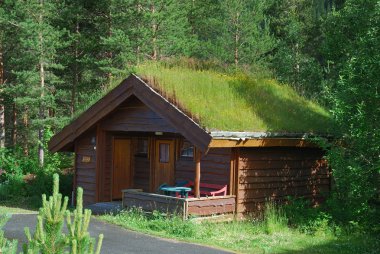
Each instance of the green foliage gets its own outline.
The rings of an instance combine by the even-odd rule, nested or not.
[[[374,218],[379,217],[379,189],[380,161],[379,153],[380,145],[380,131],[379,127],[380,111],[378,106],[380,99],[379,91],[380,87],[379,77],[380,67],[380,4],[376,1],[359,0],[361,1],[346,1],[344,8],[331,14],[325,22],[332,25],[325,28],[326,40],[324,46],[326,57],[330,64],[328,95],[331,103],[333,116],[336,122],[336,127],[342,134],[341,140],[332,146],[328,153],[328,158],[334,175],[334,192],[329,202],[334,218],[340,222],[353,224],[359,223],[373,229],[379,230],[379,220]]]
[[[83,212],[83,191],[80,187],[77,193],[77,206],[73,213],[67,210],[68,197],[62,198],[62,194],[59,193],[59,178],[58,174],[54,174],[53,189],[53,194],[47,199],[45,194],[42,196],[43,202],[42,206],[37,217],[36,230],[32,238],[29,228],[25,228],[25,233],[29,242],[23,245],[24,254],[33,254],[37,253],[46,254],[57,254],[61,253],[82,254],[100,254],[103,237],[102,233],[99,237],[99,240],[95,252],[94,251],[95,240],[91,238],[87,230],[90,222],[91,213],[88,209]],[[66,217],[68,232],[69,232],[67,236],[62,232],[65,219]],[[67,252],[68,247],[71,249]]]
[[[303,198],[296,198],[288,197],[288,204],[283,206],[284,212],[289,221],[288,222],[291,227],[297,228],[300,232],[311,235],[335,235],[340,237],[342,229],[335,224],[325,206],[313,207],[311,201],[307,199]],[[351,230],[350,233],[354,233]]]
[[[323,38],[320,31],[320,21],[318,12],[328,12],[330,8],[324,9],[323,7],[328,1],[315,1],[305,0],[278,0],[273,2],[266,12],[270,21],[271,32],[278,41],[277,47],[273,52],[271,60],[271,65],[274,70],[279,81],[292,85],[300,94],[323,101],[320,97],[323,91],[323,69],[320,62],[321,58],[320,49],[320,45]]]
[[[76,254],[93,254],[94,252],[95,239],[91,238],[88,229],[91,217],[91,211],[87,209],[83,210],[83,189],[78,187],[77,194],[77,202],[76,209],[73,211],[73,221],[71,217],[72,215],[69,211],[66,212],[66,216],[67,226],[69,233],[68,237],[70,244],[71,249],[71,253]],[[100,252],[103,238],[103,234],[100,234],[97,246],[94,254],[99,254]]]
[[[32,239],[29,228],[25,228],[25,233],[29,243],[24,245],[24,253],[34,253],[39,252],[43,254],[56,253],[56,254],[63,253],[67,242],[66,237],[62,233],[63,224],[68,202],[68,198],[66,196],[62,201],[62,194],[59,193],[59,178],[58,174],[54,174],[53,193],[47,201],[45,193],[42,197],[42,206],[37,217],[37,222],[36,231]]]
[[[277,205],[273,202],[269,201],[265,204],[264,216],[264,220],[263,222],[265,230],[266,233],[271,234],[278,232],[283,232],[287,230],[288,230],[287,224],[288,220],[282,210],[281,207],[275,206]]]
[[[268,7],[269,6],[268,1],[246,0],[241,0],[233,1],[228,0],[224,1],[221,1],[221,11],[223,23],[221,25],[221,31],[222,33],[218,41],[222,50],[218,52],[219,56],[223,62],[234,63],[236,67],[243,64],[256,65],[262,65],[267,63],[265,56],[275,47],[275,41],[269,30],[269,21],[264,14]]]
[[[181,238],[186,235],[191,238],[196,235],[196,228],[195,224],[189,221],[184,221],[183,219],[176,216],[171,216],[155,211],[153,213],[149,214],[144,213],[141,209],[135,209],[135,208],[122,212],[113,216],[108,216],[109,219],[114,222],[120,224],[129,225],[134,228],[149,232],[156,232],[159,234],[169,234],[172,236]]]
[[[163,237],[178,239],[214,246],[242,253],[340,253],[376,253],[380,245],[378,239],[374,236],[362,233],[360,234],[352,234],[353,231],[342,232],[339,237],[331,233],[330,226],[321,221],[313,232],[302,232],[297,228],[287,228],[286,223],[285,214],[273,206],[269,205],[271,210],[268,210],[267,215],[271,217],[263,221],[253,220],[222,222],[198,222],[190,220],[183,220],[177,217],[165,216],[157,212],[153,212],[153,214],[145,214],[140,210],[133,209],[114,215],[104,215],[100,218],[108,222],[130,229]]]
[[[72,155],[59,154],[57,153],[53,154],[48,151],[45,155],[45,163],[43,168],[40,167],[37,157],[37,150],[31,150],[29,154],[26,155],[23,147],[18,146],[11,148],[0,148],[0,169],[2,169],[2,173],[0,176],[0,200],[16,199],[24,197],[29,198],[37,209],[41,204],[41,195],[45,193],[50,196],[52,188],[52,178],[54,173],[59,173],[61,178],[60,187],[64,196],[71,196],[72,186],[72,173],[66,168],[71,168],[72,160]],[[45,133],[46,137],[45,141],[53,135],[48,127]],[[45,142],[44,146],[48,146]]]

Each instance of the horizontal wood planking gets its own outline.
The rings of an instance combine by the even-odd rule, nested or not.
[[[277,197],[296,196],[313,195],[318,196],[322,193],[330,191],[328,185],[311,186],[313,185],[305,185],[303,186],[292,186],[286,187],[282,186],[278,187],[266,188],[243,190],[239,191],[244,198],[239,200],[239,203],[248,201],[250,199],[267,198],[269,201]]]
[[[158,131],[176,133],[176,129],[173,127],[165,120],[135,97],[133,96],[124,103],[122,107],[117,108],[114,112],[105,118],[101,123],[102,129],[109,131],[136,131],[153,132]]]
[[[230,196],[194,199],[181,199],[162,195],[129,190],[123,192],[123,206],[128,208],[135,207],[139,207],[146,211],[152,211],[157,210],[163,212],[173,213],[184,216],[184,218],[190,215],[201,216],[209,216],[219,214],[233,213],[235,209],[235,196]]]
[[[155,194],[139,192],[129,191],[125,191],[123,194],[123,206],[127,208],[137,207],[142,209],[145,211],[152,211],[156,210],[162,212],[166,212],[180,215],[184,216],[185,203],[185,199],[178,199],[171,197]]]
[[[237,203],[237,212],[240,214],[245,213],[256,212],[257,207],[262,207],[266,200],[283,200],[290,196],[301,196],[309,198],[314,201],[323,199],[323,194],[330,191],[330,175],[326,161],[323,158],[323,151],[317,148],[277,147],[271,148],[240,148],[238,164],[239,165],[238,180],[238,189],[239,193]]]
[[[201,156],[201,176],[200,180],[201,182],[225,185],[229,185],[230,167],[230,157],[231,149],[227,148],[218,148],[216,149],[210,149],[207,155]],[[194,160],[184,159],[179,158],[176,163],[176,181],[186,180],[190,180],[194,181],[195,175],[195,164]]]
[[[76,143],[77,147],[76,159],[75,179],[76,181],[75,186],[83,188],[84,193],[83,200],[84,204],[90,204],[96,201],[95,194],[96,196],[96,150],[94,150],[94,146],[91,142],[92,136],[93,138],[96,134],[94,130],[87,132],[80,137],[78,139]],[[82,162],[83,155],[91,157],[91,162],[88,163]]]
[[[275,177],[275,176],[279,177],[283,176],[284,177],[291,175],[292,176],[303,176],[320,175],[324,175],[329,174],[329,172],[328,167],[324,167],[320,168],[311,168],[311,170],[304,170],[304,168],[284,168],[262,169],[254,169],[256,170],[248,169],[241,169],[240,175],[244,177]]]
[[[111,197],[112,177],[112,143],[113,137],[110,132],[106,132],[105,149],[105,157],[103,173],[103,187],[102,200],[105,201],[111,201]]]
[[[283,188],[284,184],[280,181],[281,182],[265,182],[257,183],[239,184],[239,189],[241,190],[258,189],[279,188]],[[326,177],[326,178],[313,179],[309,181],[293,181],[286,184],[287,188],[291,187],[304,186],[310,186],[310,184],[329,185],[330,183],[330,179]]]
[[[150,172],[149,170],[150,166],[150,162],[148,158],[146,157],[142,157],[134,156],[134,188],[138,189],[142,189],[147,192],[149,191],[149,187],[150,179],[149,180]]]
[[[208,216],[212,215],[221,214],[233,213],[235,210],[235,197],[233,196],[228,196],[224,197],[207,198],[193,199],[188,199],[187,202],[188,212],[187,210],[188,215],[193,215]]]

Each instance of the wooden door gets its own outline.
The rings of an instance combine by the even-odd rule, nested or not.
[[[124,189],[131,188],[132,179],[131,168],[131,139],[114,139],[113,148],[113,163],[112,186],[112,199],[122,199],[122,190]]]
[[[169,185],[174,185],[174,161],[175,153],[174,144],[175,144],[174,140],[156,140],[155,159],[155,174],[154,189],[156,190],[161,184],[165,183]]]

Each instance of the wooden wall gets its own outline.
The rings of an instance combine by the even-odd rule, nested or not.
[[[154,132],[158,131],[163,132],[170,132],[174,133],[177,131],[161,117],[135,97],[132,97],[125,102],[121,105],[112,113],[103,120],[101,122],[101,126],[102,130],[109,131],[127,131],[150,132]]]
[[[105,147],[104,151],[105,151],[104,167],[102,171],[102,181],[103,187],[101,195],[101,201],[109,201],[111,200],[111,196],[112,190],[111,191],[112,181],[112,161],[113,145],[112,136],[111,134],[107,132],[106,135],[105,143]]]
[[[96,202],[96,151],[93,144],[91,144],[91,138],[96,135],[96,131],[93,130],[86,133],[80,137],[76,140],[76,149],[75,163],[76,167],[75,174],[76,183],[75,184],[75,188],[82,187],[84,191],[83,198],[84,204],[90,204]],[[90,158],[90,162],[84,162],[84,157]]]
[[[239,214],[252,212],[256,212],[262,208],[264,203],[267,199],[278,200],[283,200],[288,196],[302,196],[311,198],[313,202],[319,202],[323,196],[322,194],[330,190],[330,175],[326,161],[322,158],[323,154],[322,150],[315,148],[273,147],[271,148],[241,148],[239,153],[237,183],[238,192],[237,196],[237,211]]]
[[[231,148],[214,148],[209,150],[208,154],[201,157],[201,182],[211,183],[216,184],[225,185],[225,184],[229,185],[230,169]],[[179,158],[176,162],[176,168],[175,177],[176,181],[185,180],[190,180],[194,181],[195,175],[195,161],[192,159],[187,159]]]
[[[144,190],[142,191],[149,192],[150,188],[149,183],[150,185],[150,162],[148,158],[139,156],[135,156],[133,157],[134,161],[134,188],[138,189],[142,189]]]

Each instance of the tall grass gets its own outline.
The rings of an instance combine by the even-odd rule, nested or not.
[[[282,210],[281,207],[277,207],[275,203],[270,201],[266,203],[265,207],[263,225],[266,233],[271,234],[278,232],[283,232],[287,230],[288,230],[288,221],[285,214]]]
[[[360,253],[375,253],[380,247],[379,239],[371,235],[351,235],[349,231],[347,234],[333,235],[331,230],[324,225],[316,224],[316,228],[309,232],[303,232],[295,228],[289,228],[287,225],[287,219],[283,211],[272,203],[268,203],[266,207],[263,220],[248,219],[244,221],[236,221],[219,223],[207,222],[198,223],[190,220],[183,220],[179,217],[167,216],[157,212],[150,214],[146,214],[137,209],[122,212],[116,215],[102,215],[100,219],[116,224],[129,229],[163,237],[172,238],[190,242],[198,243],[244,253]]]
[[[243,74],[228,74],[207,69],[189,68],[148,62],[137,67],[137,74],[144,77],[152,85],[172,101],[176,102],[179,106],[192,114],[191,116],[207,129],[212,130],[247,131],[270,131],[293,132],[328,132],[331,124],[331,119],[327,111],[317,104],[300,96],[289,86],[279,84],[276,80],[264,78],[257,78]]]

